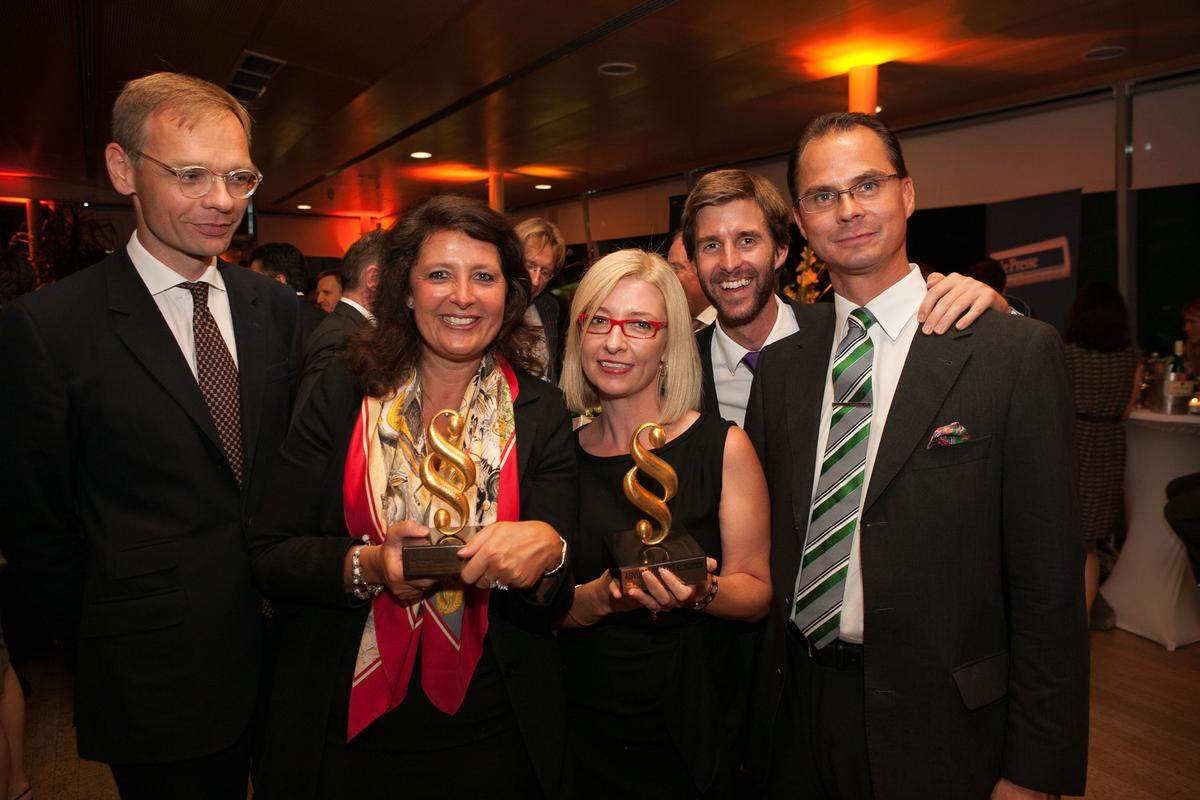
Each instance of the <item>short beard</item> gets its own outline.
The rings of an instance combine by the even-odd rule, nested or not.
[[[748,311],[737,316],[729,315],[718,294],[719,290],[714,289],[712,295],[707,291],[708,285],[702,284],[706,296],[718,312],[718,319],[728,327],[740,327],[756,318],[774,295],[774,278],[775,274],[772,270],[769,279],[763,280],[756,275],[754,281],[755,293],[753,302]]]

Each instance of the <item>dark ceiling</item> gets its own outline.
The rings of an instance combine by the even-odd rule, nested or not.
[[[1121,80],[1200,66],[1200,6],[1170,0],[933,0],[922,2],[680,0],[557,2],[505,0],[341,0],[214,0],[201,4],[178,0],[6,2],[0,10],[0,41],[7,64],[0,141],[0,174],[56,180],[102,192],[108,183],[100,156],[108,136],[109,110],[124,81],[157,70],[179,70],[226,85],[247,50],[285,61],[250,109],[256,121],[253,154],[267,178],[256,200],[260,210],[292,210],[303,202],[319,213],[387,216],[423,194],[451,188],[485,194],[487,172],[504,172],[508,206],[519,206],[683,172],[687,169],[781,152],[810,116],[846,105],[846,68],[854,59],[880,62],[880,100],[887,123],[902,128],[1029,101],[1087,91]],[[1111,43],[1129,48],[1124,58],[1095,62],[1082,58],[1087,49]],[[638,65],[631,77],[604,77],[596,68],[614,60]],[[430,151],[434,158],[417,162],[409,153]]]

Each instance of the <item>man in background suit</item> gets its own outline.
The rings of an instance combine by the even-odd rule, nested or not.
[[[704,408],[718,409],[722,417],[742,426],[758,353],[762,348],[795,332],[803,304],[789,303],[776,294],[777,274],[788,255],[790,208],[771,181],[740,169],[708,172],[697,183],[686,200],[682,218],[684,248],[698,274],[700,286],[717,312],[716,324],[701,329],[696,335],[703,368]],[[930,275],[929,289],[920,311],[926,332],[944,333],[957,318],[959,328],[967,326],[990,305],[1006,312],[1005,300],[985,285],[957,274],[946,276]]]
[[[697,331],[714,323],[717,317],[717,310],[709,301],[701,285],[694,265],[688,256],[683,241],[683,232],[681,228],[672,234],[667,256],[667,261],[684,291],[692,318],[693,331]]]
[[[320,376],[343,348],[347,335],[374,322],[373,306],[380,270],[384,257],[384,230],[378,229],[363,236],[348,249],[343,258],[341,268],[343,291],[338,303],[318,326],[305,344],[301,377],[292,413],[293,420],[298,416]]]
[[[307,300],[306,291],[309,281],[309,275],[305,259],[301,251],[292,244],[284,242],[272,242],[257,246],[251,253],[248,260],[248,268],[293,289],[296,295],[299,308],[299,315],[305,340],[326,316],[325,312]]]
[[[749,403],[747,429],[763,463],[771,494],[773,602],[756,652],[751,727],[760,737],[748,747],[747,763],[775,797],[1013,799],[1084,793],[1088,728],[1088,648],[1074,482],[1071,409],[1059,336],[1045,324],[1009,315],[985,314],[969,329],[934,338],[915,334],[925,284],[905,253],[906,223],[915,206],[914,188],[895,136],[873,116],[839,112],[816,119],[799,139],[788,170],[797,224],[830,271],[836,300],[798,317],[798,331],[762,352]]]
[[[249,154],[250,120],[244,109],[221,88],[189,76],[161,72],[128,83],[116,101],[106,163],[115,190],[133,199],[137,227],[127,244],[103,261],[11,304],[0,317],[0,415],[13,422],[0,447],[0,504],[5,510],[3,549],[28,583],[28,593],[65,641],[78,636],[75,705],[79,756],[109,763],[123,799],[245,800],[261,653],[261,597],[253,586],[243,533],[243,508],[255,505],[264,473],[285,433],[300,354],[295,294],[272,280],[220,261],[260,179]]]
[[[537,333],[541,341],[539,360],[546,365],[540,377],[552,383],[557,383],[562,360],[563,335],[562,310],[557,297],[544,291],[548,284],[562,267],[565,260],[566,248],[561,232],[555,224],[542,218],[530,218],[518,223],[515,230],[524,247],[527,267],[530,275],[532,296],[525,318],[525,323]]]

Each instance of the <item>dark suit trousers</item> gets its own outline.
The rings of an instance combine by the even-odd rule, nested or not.
[[[251,758],[252,733],[248,729],[231,747],[212,754],[182,761],[153,764],[110,764],[121,800],[246,800]]]
[[[770,778],[766,797],[776,800],[867,800],[873,799],[867,753],[864,696],[864,676],[861,668],[838,670],[818,664],[807,656],[802,638],[789,623],[788,652],[790,679],[785,685],[776,722]]]

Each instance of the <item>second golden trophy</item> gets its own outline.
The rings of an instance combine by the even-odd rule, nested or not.
[[[607,545],[613,564],[613,571],[624,592],[633,587],[645,590],[642,574],[649,569],[667,568],[686,585],[700,585],[707,580],[706,555],[694,538],[677,526],[672,527],[672,516],[668,503],[678,490],[678,478],[674,469],[665,461],[643,446],[640,440],[643,431],[648,431],[648,438],[653,448],[662,448],[666,442],[663,426],[649,421],[638,428],[631,439],[630,452],[635,464],[626,474],[623,481],[625,499],[654,520],[640,519],[634,529],[614,532],[608,536]],[[638,480],[639,469],[650,476],[662,487],[664,495],[660,497],[646,489]]]
[[[432,534],[427,540],[408,540],[401,550],[405,578],[447,578],[459,575],[463,563],[456,555],[476,531],[476,527],[466,525],[470,512],[467,492],[474,491],[476,478],[475,464],[462,441],[465,433],[463,420],[456,411],[445,409],[434,414],[426,429],[426,444],[428,453],[422,462],[420,472],[421,482],[431,495],[431,509],[438,498],[450,508],[436,508],[432,516]],[[436,430],[436,421],[446,415],[448,438]]]

